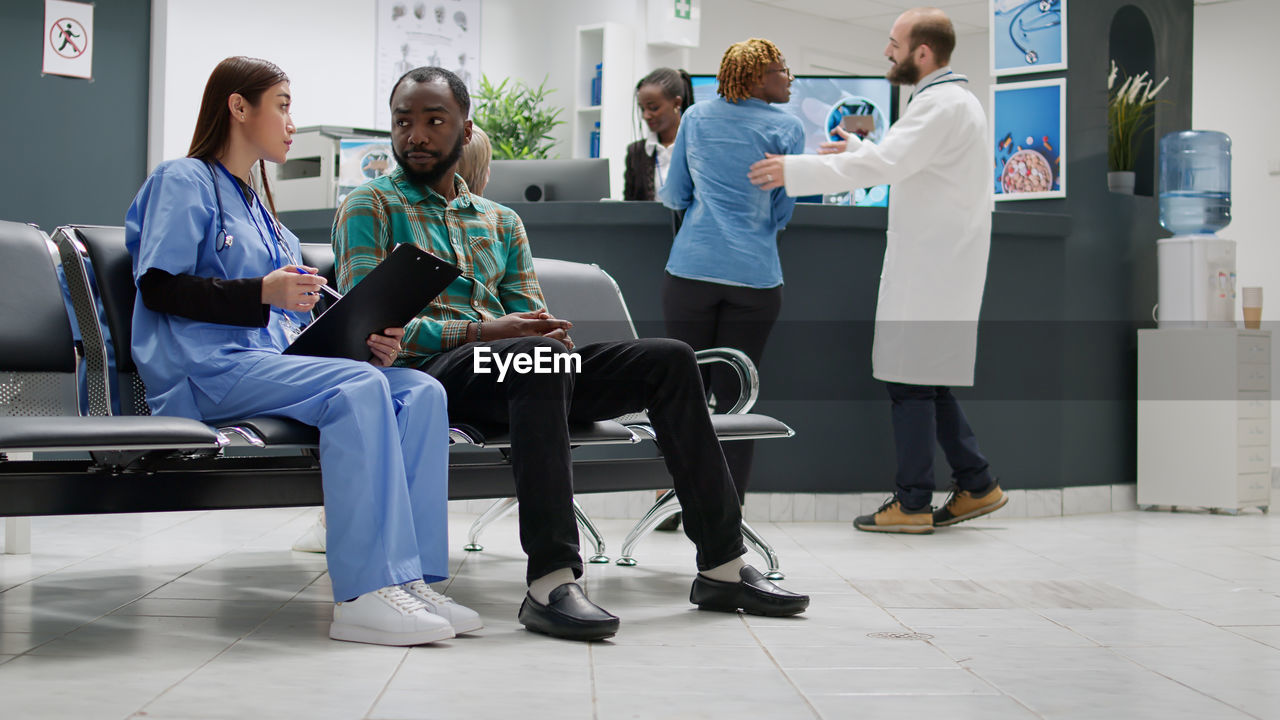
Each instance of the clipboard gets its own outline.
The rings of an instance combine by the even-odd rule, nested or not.
[[[848,132],[856,134],[862,138],[875,131],[875,120],[873,116],[869,115],[845,115],[841,120],[841,127]]]
[[[373,356],[365,340],[369,335],[391,327],[402,327],[415,317],[452,282],[462,274],[459,268],[411,244],[399,244],[387,257],[353,288],[306,327],[300,335],[284,350],[283,354],[341,358],[366,361]]]

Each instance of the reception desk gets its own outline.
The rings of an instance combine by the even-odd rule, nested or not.
[[[870,377],[873,322],[885,238],[886,210],[800,204],[779,242],[786,283],[782,311],[761,363],[761,391],[757,409],[787,422],[798,432],[793,439],[759,442],[752,491],[848,492],[890,490],[895,467],[888,398],[882,384]],[[1063,357],[1066,346],[1090,339],[1071,335],[1099,330],[1065,322],[1064,247],[1073,223],[1066,214],[997,211],[993,217],[992,250],[980,332],[976,387],[957,392],[985,451],[1007,487],[1030,488],[1091,484],[1090,477],[1063,478],[1062,465],[1064,415],[1071,412]],[[623,291],[640,336],[663,336],[660,285],[672,238],[672,213],[657,203],[512,203],[523,219],[535,256],[598,264],[614,277]],[[305,242],[328,242],[332,211],[283,213],[282,220]],[[939,456],[939,485],[946,486],[947,466]]]

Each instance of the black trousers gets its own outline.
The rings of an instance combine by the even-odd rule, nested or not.
[[[743,351],[759,367],[770,332],[779,315],[783,297],[783,287],[759,289],[686,279],[665,274],[662,290],[662,302],[667,335],[689,344],[695,351],[716,347],[729,347]],[[739,381],[736,372],[721,363],[702,367],[704,384],[716,398],[718,408],[724,412],[739,395]],[[722,446],[740,500],[744,500],[750,477],[755,445],[754,441],[730,441]]]
[[[886,383],[892,403],[892,421],[897,455],[896,496],[906,508],[915,509],[930,505],[935,487],[933,462],[935,440],[942,449],[951,468],[955,485],[963,491],[980,491],[986,489],[992,480],[987,459],[981,453],[974,433],[957,401],[948,387],[891,383]]]
[[[541,347],[558,354],[566,351],[560,342],[536,336],[468,344],[433,357],[422,369],[438,379],[447,391],[450,417],[460,420],[509,423],[511,434],[510,457],[515,478],[522,546],[528,557],[528,582],[561,568],[571,568],[576,576],[583,574],[576,522],[572,509],[573,483],[567,423],[603,420],[647,409],[684,514],[685,533],[697,548],[697,569],[704,570],[723,564],[745,553],[740,527],[741,512],[725,461],[706,411],[702,383],[692,350],[686,344],[664,338],[584,345],[575,351],[581,358],[581,373],[519,374],[510,369],[501,383],[496,372],[474,373],[473,354],[483,344],[496,356],[534,353]]]

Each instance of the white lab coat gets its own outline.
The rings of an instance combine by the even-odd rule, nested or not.
[[[992,180],[986,115],[965,82],[950,82],[921,89],[878,145],[852,138],[844,154],[787,156],[785,163],[786,190],[789,195],[802,196],[884,184],[891,185],[886,248],[880,282],[873,349],[873,377],[883,381],[923,385],[972,386],[977,344],[977,324],[985,283],[990,243]]]

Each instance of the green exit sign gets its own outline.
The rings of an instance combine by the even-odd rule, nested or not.
[[[674,0],[675,16],[678,19],[688,20],[691,19],[691,14],[692,0]]]

